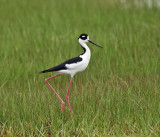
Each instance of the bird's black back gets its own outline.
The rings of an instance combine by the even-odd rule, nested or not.
[[[40,72],[41,73],[52,72],[57,71],[69,69],[66,67],[66,64],[70,64],[75,63],[82,61],[82,58],[78,56],[79,57],[75,57],[68,60],[59,65],[55,66],[51,68]]]

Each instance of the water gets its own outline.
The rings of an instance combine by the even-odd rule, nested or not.
[[[156,7],[160,8],[160,0],[133,0],[133,4],[137,7],[142,7],[147,6],[149,8]],[[126,5],[124,6],[128,6],[126,7],[130,6],[131,3],[127,1],[129,0],[120,0],[121,2],[122,3]]]

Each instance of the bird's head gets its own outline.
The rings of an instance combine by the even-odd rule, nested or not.
[[[89,35],[88,35],[84,33],[83,33],[79,36],[78,40],[80,44],[83,43],[81,44],[88,42],[89,42],[101,48],[104,48],[100,46],[93,42],[89,40]]]

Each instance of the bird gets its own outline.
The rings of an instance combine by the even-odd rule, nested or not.
[[[53,88],[48,81],[53,78],[60,76],[61,74],[65,74],[70,75],[70,80],[66,96],[66,98],[69,108],[71,117],[73,118],[73,114],[71,108],[69,100],[69,93],[71,85],[72,80],[75,75],[76,74],[85,70],[87,67],[90,61],[91,56],[91,52],[89,48],[86,43],[88,42],[93,44],[101,48],[104,48],[89,40],[89,35],[83,33],[78,37],[78,41],[83,50],[83,53],[76,57],[70,59],[64,62],[63,63],[46,70],[41,71],[40,73],[54,72],[58,72],[58,74],[51,77],[45,79],[46,84],[47,84],[56,95],[61,102],[62,104],[61,108],[61,112],[63,112],[65,105],[64,101],[61,98]]]

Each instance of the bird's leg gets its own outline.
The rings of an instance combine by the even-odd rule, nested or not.
[[[61,102],[62,104],[61,111],[62,113],[65,106],[65,103],[64,102],[53,88],[49,83],[48,80],[49,80],[55,77],[60,76],[60,74],[53,76],[45,79],[45,81],[47,84],[52,90],[54,92]]]
[[[72,109],[71,111],[71,109],[69,101],[69,92],[72,80],[72,77],[71,77],[68,89],[66,96],[66,99],[69,107],[70,113],[73,119]]]

